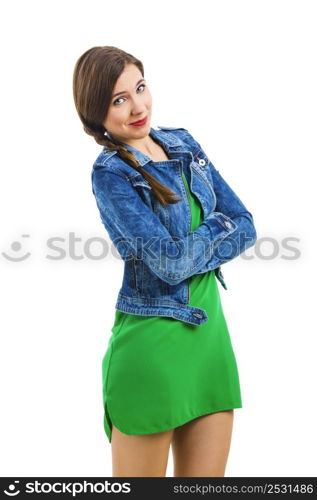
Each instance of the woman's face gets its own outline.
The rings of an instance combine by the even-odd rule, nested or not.
[[[113,90],[112,96],[106,119],[103,124],[107,131],[115,138],[122,142],[127,143],[130,141],[141,139],[149,134],[151,126],[150,127],[152,104],[152,98],[150,92],[140,71],[136,65],[128,63],[118,79]],[[134,126],[130,124],[146,117],[147,118],[145,125],[139,126]],[[114,94],[120,93],[119,96]]]

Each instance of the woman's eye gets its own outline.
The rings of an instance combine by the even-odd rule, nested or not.
[[[117,101],[121,100],[119,99],[123,99],[125,98],[121,97],[117,99],[112,103],[115,105],[116,105]]]
[[[117,98],[113,103],[115,106],[116,104],[120,99],[124,99],[124,97],[119,97],[121,98]],[[140,87],[144,87],[145,89],[146,85],[145,84],[141,84],[138,88],[139,89]],[[142,93],[144,90],[143,88],[143,90]],[[120,104],[119,102],[118,104]]]
[[[147,86],[145,84],[141,84],[138,88],[143,87],[145,88]]]

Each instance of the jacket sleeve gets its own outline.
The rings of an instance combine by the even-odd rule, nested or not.
[[[231,218],[237,226],[237,229],[219,244],[209,260],[203,268],[201,268],[200,273],[216,268],[225,263],[235,258],[248,248],[253,246],[257,239],[257,234],[252,214],[247,209],[239,197],[229,185],[212,163],[201,146],[186,129],[184,129],[190,145],[194,147],[195,156],[203,158],[207,163],[206,168],[209,168],[213,181],[213,187],[216,197],[216,204],[215,211],[222,213]]]
[[[218,212],[212,212],[195,231],[182,238],[172,236],[157,216],[143,200],[125,176],[106,167],[92,170],[92,190],[96,200],[102,222],[115,246],[122,258],[133,258],[142,259],[157,276],[171,285],[175,285],[198,272],[210,259],[211,254],[221,241],[237,230],[237,224],[227,216]]]

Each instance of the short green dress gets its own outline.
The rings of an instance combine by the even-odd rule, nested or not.
[[[194,275],[189,278],[190,305],[206,310],[209,319],[202,325],[194,325],[169,317],[145,316],[131,314],[115,310],[114,323],[106,352],[102,360],[102,382],[104,413],[104,429],[110,443],[112,435],[112,424],[122,432],[129,435],[151,434],[172,429],[200,416],[228,409],[242,408],[238,369],[226,321],[223,312],[215,273],[213,269],[207,273]],[[201,206],[197,198],[191,193],[184,172],[182,175],[189,198],[192,215],[191,231],[195,230],[203,220]]]

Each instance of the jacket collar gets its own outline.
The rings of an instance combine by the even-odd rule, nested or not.
[[[163,147],[167,153],[170,152],[173,147],[181,146],[182,144],[181,140],[177,137],[166,131],[158,130],[151,127],[150,130],[149,135]],[[153,160],[144,153],[133,147],[127,144],[117,141],[118,143],[123,145],[134,154],[134,156],[141,166],[145,166],[144,165],[149,162]],[[104,152],[107,152],[107,146],[104,147]]]

